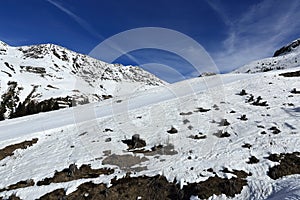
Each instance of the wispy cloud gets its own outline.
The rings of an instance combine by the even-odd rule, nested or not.
[[[246,11],[233,19],[228,18],[229,14],[225,7],[226,6],[219,1],[207,1],[212,9],[216,11],[224,22],[228,27],[227,38],[224,39],[222,47],[223,47],[220,51],[212,53],[212,56],[219,67],[224,71],[228,71],[248,63],[253,60],[265,57],[272,56],[273,52],[282,45],[287,42],[287,39],[293,36],[300,29],[300,11],[299,13],[300,6],[300,2],[296,0],[287,1],[275,0],[264,0],[259,3],[252,6]]]
[[[57,1],[51,0],[47,0],[48,2],[66,14],[75,21],[84,29],[92,35],[97,38],[104,39],[104,37],[99,34],[96,30],[92,28],[92,26],[80,17],[68,9],[56,2]]]

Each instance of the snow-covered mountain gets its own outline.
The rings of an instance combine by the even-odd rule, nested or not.
[[[172,84],[166,84],[152,75],[135,67],[108,64],[54,45],[43,45],[27,47],[10,47],[4,43],[0,44],[1,87],[2,101],[14,112],[23,107],[22,103],[16,108],[16,102],[28,103],[26,112],[47,106],[60,106],[69,101],[69,96],[79,103],[86,101],[95,102],[74,107],[7,120],[0,121],[0,200],[30,200],[65,199],[69,200],[102,199],[151,200],[155,199],[186,200],[191,199],[228,200],[300,200],[300,68],[294,60],[300,55],[297,42],[287,46],[276,53],[276,57],[255,61],[263,64],[251,64],[237,72],[249,72],[204,76]],[[39,104],[29,104],[34,100],[47,103]]]
[[[292,53],[299,53],[300,51],[300,39],[298,39],[285,46],[275,52],[273,57],[276,57]]]
[[[109,64],[81,54],[76,53],[59,46],[51,44],[19,47],[12,47],[0,41],[0,100],[1,104],[0,109],[0,115],[4,114],[6,118],[14,116],[22,116],[31,112],[35,113],[33,107],[39,111],[53,110],[59,107],[67,107],[76,104],[81,104],[89,102],[94,102],[130,93],[144,90],[165,84],[165,82],[138,67],[130,66],[124,66],[117,64]],[[35,106],[29,106],[31,102]]]
[[[201,77],[153,89],[100,102],[0,122],[0,196],[4,199],[127,199],[131,200],[142,199],[198,199],[223,200],[227,199],[244,200],[265,200],[300,199],[300,104],[300,66],[298,68],[252,74],[229,74]]]
[[[283,47],[275,52],[273,57],[269,58],[267,58],[255,61],[241,67],[234,71],[236,73],[248,73],[265,72],[273,70],[277,70],[291,68],[300,66],[300,39],[298,39]]]

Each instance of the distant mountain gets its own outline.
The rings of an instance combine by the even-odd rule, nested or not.
[[[109,64],[95,59],[85,55],[79,54],[62,47],[51,44],[17,47],[12,47],[0,41],[0,119],[17,117],[44,111],[55,110],[64,107],[69,107],[73,105],[99,101],[133,92],[145,90],[154,87],[166,84],[165,82],[138,67],[130,66],[123,66],[119,64]]]
[[[281,48],[275,52],[273,57],[259,60],[251,62],[252,63],[243,66],[234,71],[236,73],[251,73],[264,72],[268,71],[284,69],[298,67],[300,64],[300,39],[298,39],[285,46]]]

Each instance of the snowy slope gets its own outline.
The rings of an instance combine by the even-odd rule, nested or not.
[[[0,122],[0,150],[10,145],[37,138],[37,143],[25,149],[17,149],[14,154],[0,160],[0,189],[7,187],[0,194],[4,199],[14,194],[22,199],[37,199],[45,194],[61,188],[69,195],[80,190],[76,187],[91,181],[96,184],[103,183],[108,184],[108,188],[99,192],[104,195],[111,195],[109,188],[113,188],[117,182],[113,178],[121,179],[130,171],[129,177],[133,177],[162,175],[170,182],[178,183],[183,189],[191,183],[197,183],[210,180],[209,177],[232,178],[238,176],[227,171],[240,170],[250,174],[245,178],[247,182],[240,193],[231,198],[223,194],[213,195],[208,199],[248,199],[255,200],[300,199],[300,175],[292,175],[274,180],[267,174],[271,167],[280,164],[265,158],[272,154],[300,152],[300,119],[299,102],[300,77],[290,77],[278,76],[281,72],[300,71],[300,67],[292,69],[254,74],[228,74],[197,78],[106,101],[87,105]],[[90,164],[93,169],[108,168],[115,170],[112,174],[103,174],[98,177],[81,178],[65,182],[59,182],[43,185],[37,183],[52,177],[59,172],[69,168],[71,164],[81,165]],[[129,150],[124,141],[129,140],[135,134],[139,134],[141,139],[146,142],[146,146]],[[22,181],[29,183],[31,178],[35,184],[31,186],[9,190],[9,186]],[[96,199],[85,190],[81,191],[81,199]],[[152,199],[146,196],[131,194],[127,199]],[[251,156],[257,157],[258,162],[248,163]],[[254,105],[260,95],[262,99],[258,102],[268,101],[265,103]],[[177,132],[170,132],[171,127],[175,128]],[[248,94],[238,95],[243,90]],[[254,101],[248,101],[252,96],[254,96]],[[196,194],[190,199],[197,199]],[[213,184],[209,190],[214,191]],[[148,188],[152,187],[151,183]]]
[[[264,72],[268,71],[284,69],[297,67],[300,66],[300,39],[298,39],[276,51],[273,57],[254,61],[235,70],[234,73],[251,73]]]
[[[61,98],[71,97],[72,103],[79,104],[89,102],[94,102],[109,98],[147,89],[157,86],[166,84],[153,75],[137,67],[131,66],[124,66],[116,64],[109,64],[92,58],[87,56],[70,51],[62,47],[51,44],[19,47],[12,47],[0,41],[0,96],[2,96],[1,102],[4,98],[2,95],[9,92],[10,90],[14,92],[13,104],[17,106],[19,102],[24,102],[26,98],[40,102],[52,98],[63,97]]]

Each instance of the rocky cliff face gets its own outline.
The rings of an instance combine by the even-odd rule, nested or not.
[[[298,39],[289,44],[281,48],[274,53],[273,57],[276,57],[284,55],[294,51],[299,51],[300,41],[300,39]]]
[[[62,47],[51,44],[17,47],[12,47],[0,41],[0,115],[4,118],[10,118],[20,112],[24,115],[27,113],[32,113],[51,110],[53,107],[58,108],[68,107],[74,105],[104,100],[112,97],[119,96],[133,92],[145,90],[154,87],[165,84],[165,82],[138,67],[132,66],[125,66],[118,64],[109,64],[92,58],[88,56],[76,53]],[[26,108],[29,105],[40,105],[41,109]]]
[[[291,68],[297,67],[299,66],[300,54],[300,39],[298,39],[276,51],[273,57],[261,59],[261,60],[254,61],[248,64],[241,67],[234,71],[236,73],[250,73],[265,72],[269,71],[286,69]]]

